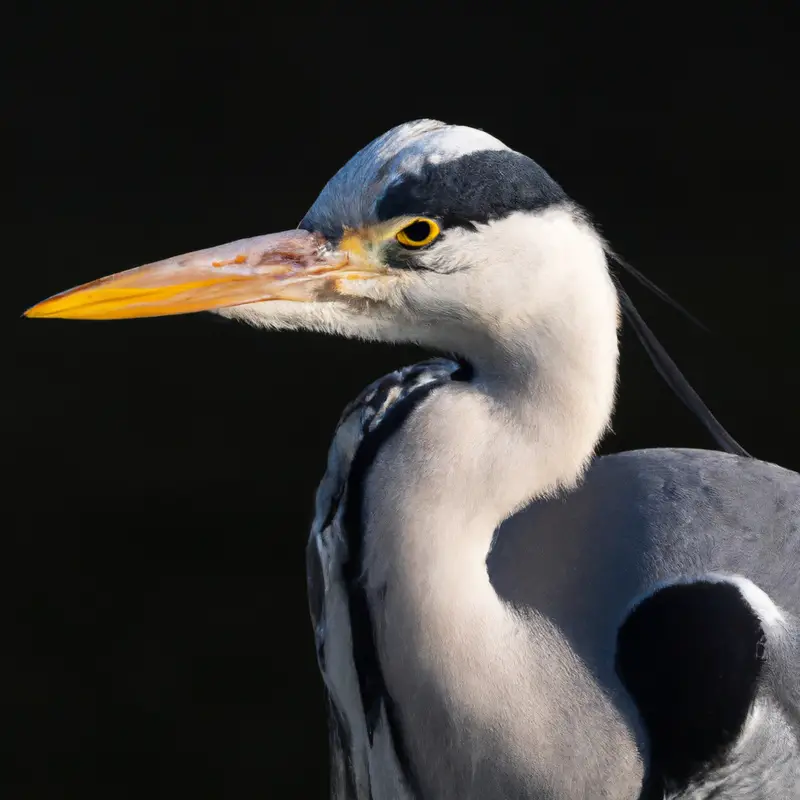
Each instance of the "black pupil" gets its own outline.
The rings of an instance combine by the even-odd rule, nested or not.
[[[427,239],[431,232],[431,224],[425,221],[415,221],[404,229],[405,236],[412,242],[421,242]]]

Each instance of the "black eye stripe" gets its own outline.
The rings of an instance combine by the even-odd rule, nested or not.
[[[399,181],[389,186],[376,208],[378,218],[383,221],[403,216],[425,216],[440,220],[443,227],[468,227],[502,218],[516,211],[534,211],[568,201],[567,195],[561,188],[535,161],[520,153],[502,150],[476,152],[448,161],[424,165],[418,173],[409,173]]]

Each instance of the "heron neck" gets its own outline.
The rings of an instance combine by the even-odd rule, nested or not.
[[[440,720],[457,740],[481,742],[481,760],[500,759],[524,785],[553,786],[564,778],[548,773],[548,763],[566,763],[574,752],[591,753],[596,767],[585,787],[561,786],[552,796],[587,796],[613,776],[613,750],[627,747],[626,733],[592,679],[548,621],[530,610],[525,622],[495,594],[485,562],[499,523],[529,502],[577,481],[607,426],[612,409],[617,367],[616,298],[603,309],[596,301],[574,311],[585,315],[579,325],[569,314],[556,315],[545,328],[532,325],[510,338],[484,347],[471,360],[476,372],[470,382],[451,382],[431,393],[380,451],[369,477],[365,499],[365,575],[368,588],[383,598],[378,637],[387,683],[410,729],[425,732],[428,719]],[[438,741],[411,743],[427,775],[444,786],[471,771],[461,760],[475,755],[456,747],[445,757],[427,764],[427,752],[442,754]],[[593,741],[589,731],[609,731],[607,742]],[[537,760],[534,754],[555,752],[561,756]],[[565,720],[583,720],[580,726],[565,724]]]
[[[383,447],[371,471],[366,493],[367,552],[376,552],[376,574],[420,557],[433,568],[437,560],[431,557],[437,550],[447,559],[472,547],[482,566],[494,532],[503,520],[531,501],[577,483],[608,426],[614,402],[618,356],[618,309],[615,289],[605,269],[591,280],[577,283],[558,297],[562,307],[549,310],[544,323],[521,319],[494,337],[472,342],[467,356],[475,371],[470,381],[450,383],[438,389],[413,412],[401,430]]]

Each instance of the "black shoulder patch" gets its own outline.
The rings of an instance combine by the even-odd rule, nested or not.
[[[683,787],[720,759],[739,736],[755,697],[764,660],[765,637],[759,619],[736,586],[730,583],[701,581],[670,585],[657,591],[634,608],[618,631],[616,669],[623,683],[635,701],[648,731],[651,747],[651,761],[648,779],[653,785]]]
[[[516,211],[534,211],[569,200],[562,188],[534,161],[525,155],[512,151],[481,151],[436,164],[425,164],[418,174],[410,173],[401,180],[389,186],[377,206],[378,219],[384,220],[407,215],[429,216],[441,219],[445,226],[466,226],[502,218]]]

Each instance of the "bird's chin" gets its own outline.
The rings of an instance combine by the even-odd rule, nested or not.
[[[254,326],[276,330],[290,330],[305,326],[313,315],[307,303],[299,304],[292,301],[278,300],[264,301],[214,309],[211,313],[229,319],[246,323]]]
[[[284,331],[301,330],[341,336],[347,338],[393,343],[412,340],[403,324],[383,306],[365,300],[355,301],[350,298],[317,302],[297,302],[281,300],[273,300],[216,309],[214,313],[220,316],[256,327],[274,331]]]

